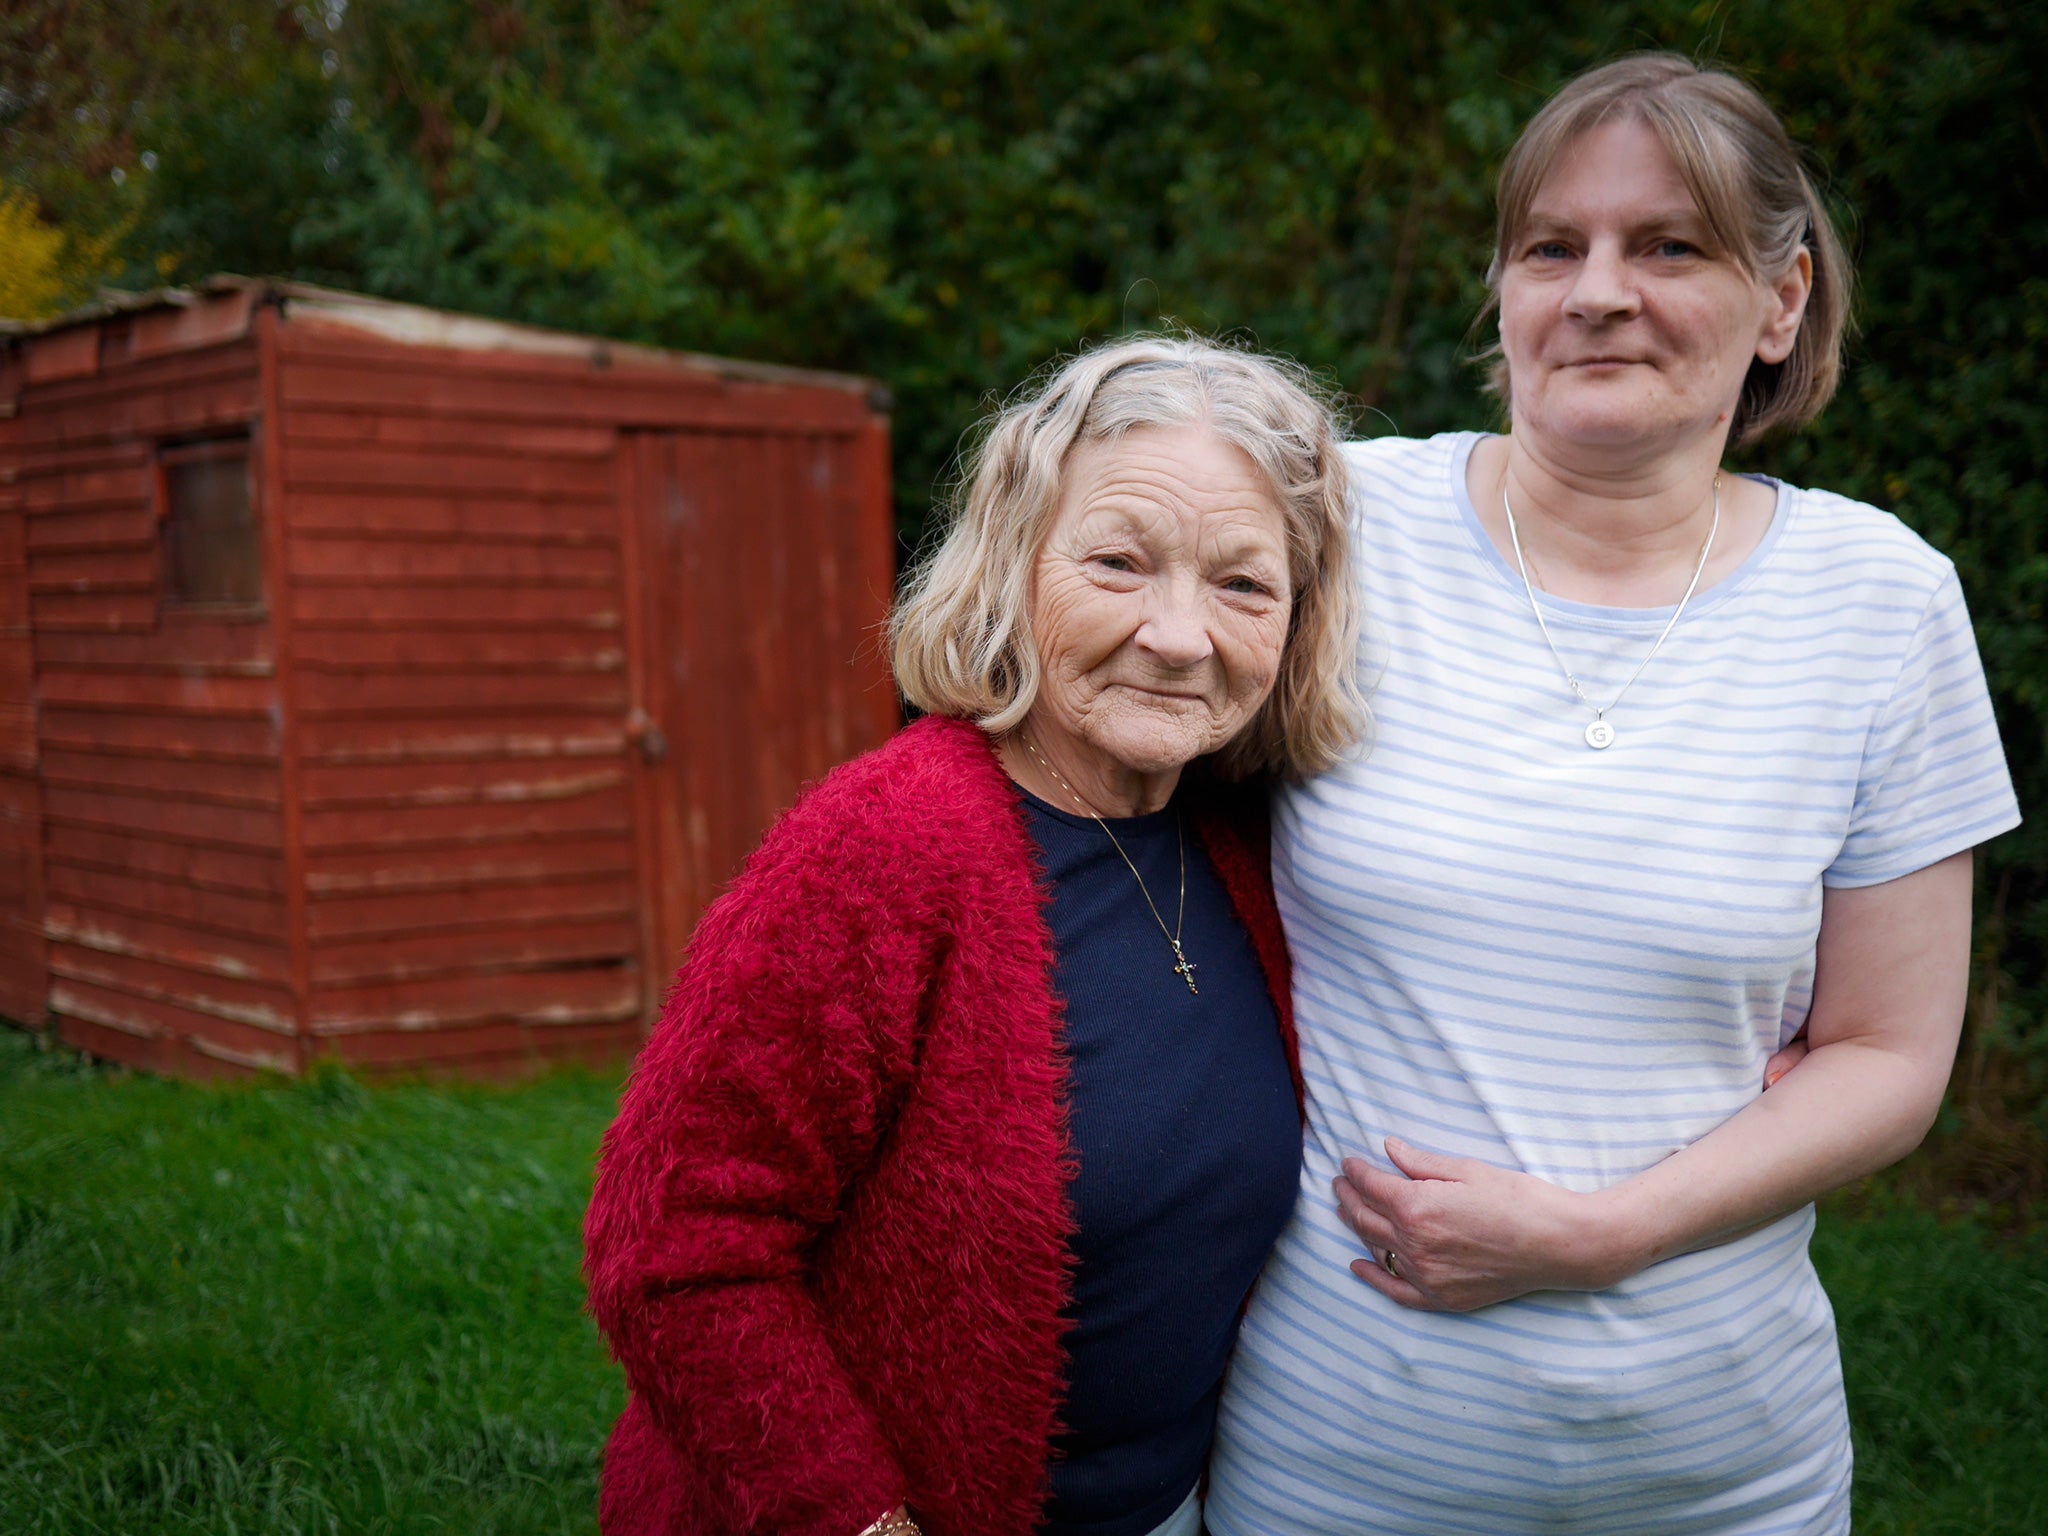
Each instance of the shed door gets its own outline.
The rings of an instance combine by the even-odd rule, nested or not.
[[[894,575],[884,427],[879,421],[857,434],[638,432],[625,439],[628,551],[637,574],[634,699],[650,1018],[700,913],[805,782],[882,741],[898,723],[896,699],[881,654],[879,632]]]
[[[46,947],[43,875],[43,819],[34,695],[34,661],[30,627],[25,518],[18,500],[0,501],[0,1016],[38,1026],[46,1020],[50,981]]]

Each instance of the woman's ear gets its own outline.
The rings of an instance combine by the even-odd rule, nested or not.
[[[1813,288],[1813,264],[1810,251],[1801,247],[1784,274],[1768,289],[1775,304],[1767,316],[1756,347],[1756,358],[1767,364],[1781,364],[1790,356]]]

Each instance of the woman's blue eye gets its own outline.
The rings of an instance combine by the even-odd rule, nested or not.
[[[1259,595],[1264,590],[1257,581],[1248,577],[1235,577],[1226,582],[1227,590],[1242,595]]]
[[[1127,572],[1133,568],[1129,557],[1121,555],[1103,555],[1098,558],[1098,563],[1112,570]]]
[[[1569,249],[1562,242],[1548,241],[1539,243],[1532,248],[1531,254],[1542,259],[1561,259],[1569,256]]]
[[[1669,257],[1681,257],[1695,254],[1696,248],[1686,241],[1673,238],[1660,241],[1657,248],[1659,255]]]

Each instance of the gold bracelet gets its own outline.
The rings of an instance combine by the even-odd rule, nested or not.
[[[921,1529],[901,1505],[880,1517],[860,1532],[857,1536],[922,1536]]]

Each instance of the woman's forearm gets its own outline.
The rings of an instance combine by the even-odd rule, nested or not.
[[[1717,1244],[1769,1223],[1826,1193],[1899,1161],[1919,1144],[1934,1120],[1946,1081],[1950,1051],[1898,1048],[1871,1040],[1844,1039],[1819,1047],[1773,1088],[1706,1136],[1638,1175],[1586,1197],[1590,1212],[1586,1288],[1604,1288],[1666,1257]]]
[[[1661,1259],[1726,1240],[1901,1159],[1916,1147],[1934,1121],[1953,1061],[1967,982],[1972,860],[1966,852],[1890,883],[1826,893],[1808,1033],[1813,1049],[1796,1070],[1715,1130],[1653,1167],[1593,1196],[1597,1255],[1616,1280]]]
[[[1537,1178],[1388,1141],[1397,1172],[1384,1173],[1357,1159],[1348,1161],[1335,1191],[1342,1216],[1374,1254],[1352,1266],[1358,1277],[1403,1305],[1464,1311],[1542,1289],[1603,1290],[1666,1258],[1743,1236],[1830,1191],[1898,1160],[1920,1142],[1938,1109],[1953,1047],[1953,1032],[1903,1048],[1865,1038],[1841,1039],[1815,1049],[1769,1091],[1710,1133],[1643,1172],[1596,1192],[1574,1192]],[[1388,1276],[1384,1257],[1390,1248],[1399,1254],[1400,1277]]]
[[[1902,1157],[1924,1137],[1941,1100],[1960,1030],[1968,972],[1971,860],[1966,852],[1886,884],[1826,892],[1807,1034],[1813,1050],[1794,1071],[1715,1130],[1645,1171],[1598,1192],[1581,1193],[1473,1160],[1432,1153],[1389,1138],[1393,1174],[1349,1159],[1335,1191],[1341,1212],[1375,1256],[1352,1265],[1358,1277],[1402,1305],[1465,1311],[1541,1289],[1601,1290],[1666,1257],[1728,1240]],[[1387,1252],[1397,1254],[1396,1275],[1387,1273]]]
[[[923,981],[924,939],[895,909],[823,873],[849,846],[816,823],[815,801],[780,822],[731,888],[706,913],[603,1143],[584,1231],[591,1314],[622,1365],[635,1396],[631,1434],[659,1436],[679,1470],[690,1523],[721,1531],[851,1536],[904,1498],[907,1486],[869,1383],[858,1380],[823,1318],[816,1292],[818,1250],[887,1128],[887,1108],[903,1088]]]
[[[718,1529],[801,1533],[805,1536],[852,1536],[904,1499],[908,1483],[882,1425],[819,1322],[816,1304],[797,1280],[751,1280],[670,1290],[646,1287],[623,1300],[593,1289],[593,1311],[655,1429],[678,1451],[695,1482],[698,1511],[715,1513]]]

